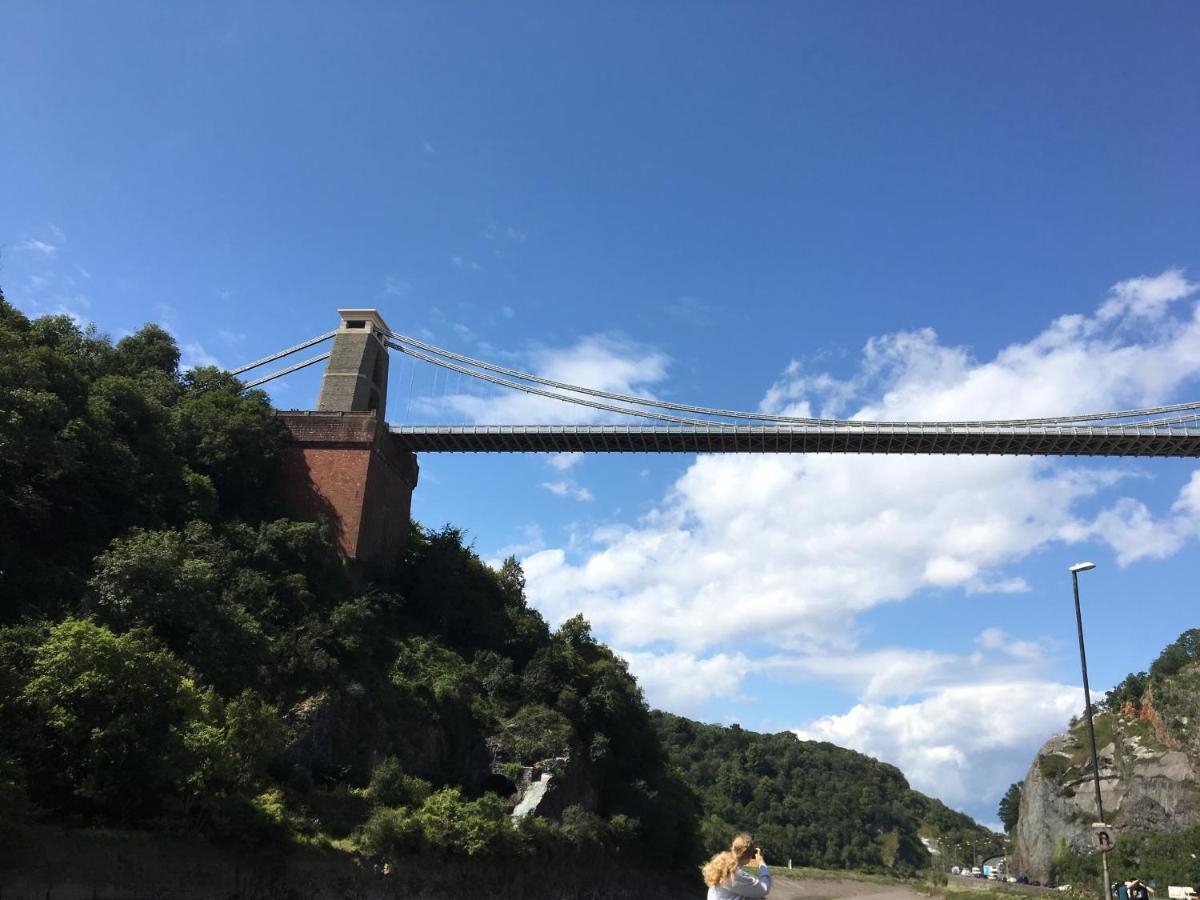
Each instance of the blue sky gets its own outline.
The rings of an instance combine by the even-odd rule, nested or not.
[[[235,365],[335,326],[337,306],[378,306],[394,328],[474,356],[677,400],[727,407],[917,417],[1059,413],[1197,397],[1200,341],[1192,341],[1200,266],[1200,67],[1194,45],[1200,11],[1194,4],[605,3],[431,4],[80,4],[0,2],[0,286],[27,313],[68,312],[117,336],[153,320],[175,332],[189,362]],[[569,458],[425,457],[413,509],[422,522],[466,527],[485,559],[515,552],[528,562],[531,598],[554,619],[581,609],[631,661],[653,703],[700,718],[825,737],[897,762],[917,786],[992,822],[997,798],[1080,700],[1067,566],[1085,556],[1100,564],[1084,583],[1093,684],[1109,686],[1195,622],[1196,510],[1190,461]],[[393,365],[392,420],[555,415]],[[320,373],[310,371],[272,389],[279,407],[311,407]]]

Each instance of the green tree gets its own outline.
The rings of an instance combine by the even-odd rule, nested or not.
[[[21,697],[40,714],[43,774],[72,801],[104,814],[123,817],[151,811],[179,787],[187,771],[187,751],[182,734],[189,709],[196,701],[183,665],[143,630],[119,635],[88,620],[68,619],[50,629],[47,639],[34,651],[30,678]]]
[[[284,436],[283,427],[274,415],[266,394],[261,391],[244,391],[241,384],[234,376],[210,367],[192,369],[182,377],[182,392],[175,413],[176,439],[183,457],[192,470],[208,477],[215,487],[224,512],[239,515],[262,516],[273,506],[269,488]]]
[[[1191,629],[1182,633],[1179,638],[1166,647],[1152,664],[1149,671],[1151,679],[1160,679],[1175,674],[1185,666],[1200,660],[1200,629]]]
[[[1012,833],[1018,822],[1020,804],[1023,788],[1023,781],[1011,785],[999,802],[998,813],[999,818],[1006,832]]]

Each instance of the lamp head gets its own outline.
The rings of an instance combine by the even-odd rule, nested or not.
[[[1076,573],[1093,569],[1097,566],[1091,562],[1082,562],[1071,566],[1069,569],[1072,573]]]

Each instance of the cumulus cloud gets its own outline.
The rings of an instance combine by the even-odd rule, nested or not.
[[[1081,688],[1043,680],[954,685],[944,688],[918,702],[890,705],[866,702],[857,704],[844,714],[823,717],[795,731],[802,739],[827,741],[859,751],[899,766],[914,788],[933,795],[953,806],[990,804],[1012,783],[1023,778],[1034,749],[1084,706]]]
[[[186,342],[181,349],[181,368],[186,371],[196,367],[209,366],[221,367],[221,362],[198,342]]]
[[[556,496],[572,498],[581,501],[590,501],[594,499],[592,493],[586,487],[582,487],[568,481],[557,481],[553,482],[544,482],[539,485]]]
[[[1172,269],[1152,278],[1144,276],[1120,282],[1111,289],[1109,298],[1100,308],[1098,316],[1100,320],[1107,321],[1124,315],[1147,319],[1157,319],[1162,317],[1171,303],[1189,296],[1197,291],[1198,285],[1187,280],[1181,269]]]
[[[547,460],[547,464],[557,471],[566,471],[572,468],[582,461],[583,455],[581,452],[564,452],[552,454]]]
[[[680,712],[674,703],[686,696],[689,710],[699,713],[710,700],[741,695],[743,680],[756,675],[787,683],[831,685],[854,694],[864,703],[875,704],[925,697],[964,683],[985,684],[1016,682],[1038,677],[1054,651],[1043,642],[1016,639],[996,627],[985,629],[975,640],[980,649],[967,653],[952,653],[899,647],[832,652],[821,646],[759,656],[723,651],[700,655],[681,650],[665,652],[621,650],[652,704]],[[703,672],[721,677],[699,677]]]
[[[1116,479],[1111,473],[1054,468],[1049,462],[1009,458],[870,457],[851,460],[827,456],[699,457],[675,484],[666,501],[635,527],[607,537],[578,562],[551,548],[525,560],[530,599],[553,618],[565,618],[581,608],[623,647],[667,640],[694,652],[755,632],[780,647],[792,648],[818,641],[848,650],[856,644],[855,617],[881,603],[903,600],[922,588],[973,587],[982,573],[992,573],[1047,543],[1079,531],[1072,505]]]
[[[1129,467],[1082,467],[1039,458],[867,456],[700,456],[653,511],[635,526],[596,542],[581,556],[549,548],[526,559],[530,599],[552,617],[566,617],[581,608],[620,645],[635,648],[663,639],[694,653],[757,630],[785,650],[815,640],[853,647],[856,616],[880,604],[903,600],[924,589],[1019,591],[1028,586],[1005,569],[1045,545],[1099,536],[1113,543],[1124,561],[1172,552],[1197,531],[1200,485],[1190,484],[1165,522],[1132,501],[1119,501],[1091,522],[1079,516],[1078,505],[1129,476]],[[790,415],[854,399],[853,418],[886,420],[1002,418],[1081,412],[1162,402],[1200,373],[1200,322],[1194,309],[1170,328],[1138,336],[1126,326],[1141,313],[1136,303],[1117,321],[1077,316],[1058,319],[1028,342],[1006,346],[993,359],[975,360],[966,348],[942,345],[931,329],[874,337],[866,343],[857,373],[847,379],[809,375],[792,365],[763,402]],[[560,380],[631,387],[635,365],[614,366],[608,353],[575,353],[568,356],[577,366]],[[1198,288],[1171,271],[1158,279],[1137,279],[1114,286],[1109,297],[1193,295]],[[641,378],[662,378],[662,365],[648,356]]]
[[[804,725],[802,732],[869,752],[900,765],[916,783],[957,804],[996,798],[1047,735],[1060,726],[1080,702],[1079,691],[1046,679],[1039,668],[1049,651],[1039,640],[1016,639],[997,629],[984,630],[971,653],[955,655],[909,648],[863,651],[859,619],[871,609],[929,592],[1008,593],[1030,589],[1012,567],[1047,546],[1097,538],[1111,544],[1121,564],[1170,555],[1200,533],[1200,472],[1193,476],[1169,509],[1157,511],[1118,493],[1136,471],[1123,462],[1082,464],[1036,457],[776,456],[698,456],[650,512],[636,522],[605,526],[570,547],[543,547],[523,559],[530,601],[556,622],[582,610],[599,632],[623,651],[654,703],[693,712],[714,699],[735,697],[750,677],[817,681],[851,690],[859,700],[849,711]],[[1091,315],[1061,316],[1031,338],[979,359],[968,348],[943,344],[931,328],[876,336],[865,342],[857,367],[847,376],[812,370],[811,363],[790,363],[761,399],[762,410],[789,415],[834,415],[866,420],[968,420],[1082,413],[1168,403],[1200,377],[1200,318],[1193,300],[1200,286],[1172,270],[1115,284]],[[562,355],[559,379],[629,392],[658,385],[665,377],[665,358],[612,350],[600,345]],[[990,708],[1029,710],[1025,714],[979,729],[979,715]],[[552,421],[527,404],[510,421]],[[732,652],[752,637],[757,653]]]
[[[1133,498],[1121,498],[1110,508],[1102,511],[1085,530],[1086,535],[1097,537],[1106,542],[1116,553],[1118,564],[1123,567],[1145,558],[1158,559],[1165,558],[1177,552],[1187,540],[1200,535],[1200,472],[1195,472],[1182,490],[1167,516],[1156,518],[1145,504]]]
[[[591,335],[566,348],[538,348],[528,355],[528,369],[539,376],[560,382],[631,395],[650,396],[649,387],[664,380],[667,374],[668,358],[660,352],[617,335]],[[422,409],[428,414],[449,413],[464,421],[486,424],[532,424],[537,423],[582,424],[611,419],[611,415],[591,408],[513,391],[478,395],[465,389],[426,402]]]
[[[626,661],[652,705],[672,710],[681,714],[702,715],[706,704],[715,697],[737,698],[741,696],[740,688],[745,676],[760,667],[740,653],[729,655],[723,653],[704,658],[681,652],[659,653],[624,651],[619,653]]]

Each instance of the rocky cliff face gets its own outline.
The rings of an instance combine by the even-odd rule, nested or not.
[[[1118,832],[1174,832],[1200,823],[1200,687],[1200,665],[1194,665],[1150,687],[1140,703],[1097,715],[1095,722],[1102,797],[1106,819]],[[1085,853],[1093,846],[1091,824],[1097,817],[1093,776],[1085,721],[1048,740],[1038,753],[1025,778],[1011,869],[1041,880],[1049,879],[1052,859],[1060,845]]]

